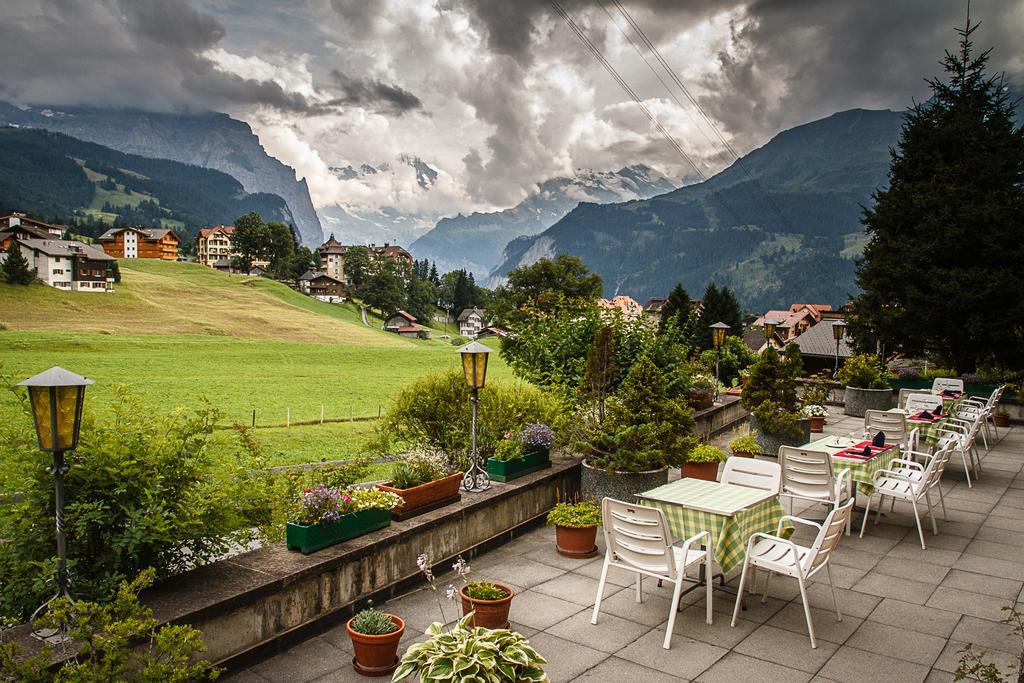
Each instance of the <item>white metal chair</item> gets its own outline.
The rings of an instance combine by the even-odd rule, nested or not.
[[[646,575],[674,584],[673,594],[663,647],[669,649],[682,588],[683,581],[700,582],[685,575],[688,568],[703,565],[706,588],[706,623],[712,624],[712,577],[710,534],[705,530],[674,546],[663,512],[659,509],[632,504],[606,497],[602,500],[603,528],[606,545],[606,553],[599,581],[591,623],[597,624],[601,602],[610,566],[636,573],[636,603],[642,602],[642,577]]]
[[[926,548],[918,506],[919,501],[924,500],[927,506],[927,511],[932,523],[933,533],[937,535],[938,531],[930,497],[931,489],[939,486],[942,475],[949,458],[933,456],[924,453],[910,452],[910,456],[926,458],[927,462],[923,467],[912,459],[898,459],[891,461],[895,468],[875,471],[873,482],[875,489],[866,506],[859,537],[863,537],[870,511],[871,502],[877,495],[880,499],[875,525],[879,520],[884,497],[888,496],[893,499],[893,508],[895,499],[911,503],[922,549]],[[906,468],[915,469],[921,467],[919,474],[912,475],[902,470]],[[942,448],[948,453],[948,445]]]
[[[906,416],[900,413],[876,410],[866,410],[864,418],[864,427],[866,438],[873,439],[878,432],[884,432],[886,443],[897,444],[904,448],[909,447],[909,431]]]
[[[919,480],[923,478],[925,470],[925,466],[916,461],[905,464],[900,464],[894,471],[899,474],[907,476],[912,479]],[[931,455],[918,452],[917,455],[926,461],[932,458],[939,458],[944,460],[942,467],[944,472],[945,466],[952,455],[953,447],[951,443],[939,449]],[[929,487],[937,491],[942,509],[944,520],[949,521],[944,500],[944,494],[941,487],[941,477],[931,479]],[[891,509],[894,509],[895,498],[892,498]]]
[[[954,450],[960,453],[965,472],[965,475],[969,488],[973,488],[971,478],[973,473],[976,480],[980,473],[980,456],[977,452],[976,440],[981,424],[980,419],[969,420],[957,417],[952,417],[947,420],[943,427],[935,431],[937,439],[937,449],[944,448],[947,444],[952,445]]]
[[[851,473],[848,468],[841,471],[838,477],[835,476],[830,454],[826,451],[808,450],[796,447],[782,446],[779,451],[779,461],[782,471],[782,495],[789,496],[791,501],[790,511],[792,514],[792,500],[798,499],[833,505],[834,509],[840,507],[849,497]],[[850,530],[849,523],[846,532],[849,536]]]
[[[776,573],[796,578],[799,586],[812,648],[817,648],[806,587],[806,580],[825,567],[832,594],[838,622],[842,619],[834,584],[832,580],[829,561],[843,534],[842,529],[848,525],[854,502],[850,500],[842,506],[832,510],[822,524],[797,517],[785,516],[780,520],[776,535],[755,532],[749,539],[731,624],[734,628],[740,610],[749,566],[767,571],[762,602],[766,601],[771,574]],[[800,546],[780,535],[787,520],[819,529],[813,544],[809,547]]]
[[[969,397],[963,400],[958,406],[958,412],[963,411],[967,412],[980,413],[983,420],[983,429],[981,433],[986,450],[990,450],[988,445],[987,438],[989,431],[989,423],[991,422],[995,440],[999,439],[998,429],[995,424],[993,416],[996,408],[1000,402],[1003,392],[1003,388],[1001,385],[994,390],[987,400],[984,400],[980,397]]]
[[[911,393],[906,397],[905,402],[901,405],[911,414],[915,414],[923,410],[931,411],[942,406],[942,398],[936,394],[916,393]]]
[[[948,390],[962,393],[964,390],[964,383],[962,379],[952,378],[935,378],[933,381],[932,390],[934,393],[938,393]]]
[[[781,492],[782,471],[779,463],[756,459],[732,456],[728,458],[725,464],[721,479],[721,483],[733,484],[768,491],[777,495]]]

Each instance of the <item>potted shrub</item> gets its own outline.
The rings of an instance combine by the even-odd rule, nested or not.
[[[391,521],[391,510],[402,503],[402,499],[396,494],[374,488],[348,488],[344,489],[319,485],[305,491],[302,496],[300,509],[286,526],[286,536],[287,548],[307,554],[388,526]]]
[[[598,528],[602,522],[601,508],[591,501],[561,502],[554,506],[547,515],[547,524],[556,528],[556,550],[561,555],[572,558],[588,558],[597,554],[596,537]]]
[[[472,616],[471,623],[475,626],[485,628],[500,629],[509,627],[509,614],[514,592],[512,588],[503,584],[486,581],[469,581],[459,589],[464,616]]]
[[[346,623],[346,630],[352,642],[354,651],[353,666],[358,673],[369,676],[379,676],[391,674],[398,665],[397,650],[405,629],[405,622],[397,616],[370,607],[359,612]]]
[[[734,438],[728,442],[727,446],[736,456],[743,457],[753,458],[758,451],[758,443],[756,435],[752,434]]]
[[[691,377],[690,387],[688,395],[688,402],[693,409],[698,411],[707,409],[713,407],[717,383],[714,377],[704,373],[698,373]]]
[[[507,482],[550,466],[550,449],[554,443],[554,433],[546,424],[527,424],[522,431],[506,433],[496,446],[494,452],[487,462],[488,476],[494,481]]]
[[[423,513],[460,500],[460,489],[462,474],[441,452],[419,450],[413,452],[395,465],[391,480],[377,485],[380,489],[393,493],[401,497],[403,502],[392,511],[392,517],[399,522]]]
[[[993,415],[993,421],[996,427],[1009,427],[1009,413],[1003,408],[999,408]]]
[[[845,386],[844,392],[845,412],[848,416],[863,417],[867,410],[887,410],[892,407],[893,392],[885,376],[881,362],[871,354],[859,354],[848,358],[838,372],[837,380]]]
[[[810,440],[810,420],[801,416],[796,381],[803,367],[802,357],[796,344],[789,343],[782,356],[772,347],[766,348],[755,363],[750,366],[750,378],[742,393],[742,403],[751,413],[750,417],[751,431],[756,434],[759,453],[777,457],[779,447],[783,445],[802,446]]]
[[[691,450],[687,457],[681,473],[682,477],[700,479],[708,481],[717,481],[717,477],[719,464],[727,459],[728,455],[720,449],[710,444],[700,444]]]
[[[821,433],[828,413],[827,409],[823,405],[815,404],[806,404],[802,410],[802,414],[810,420],[810,432],[815,433]]]
[[[582,495],[598,501],[609,496],[621,500],[633,500],[635,494],[668,483],[668,466],[680,467],[697,441],[690,436],[694,427],[692,411],[686,403],[669,395],[665,376],[647,356],[641,356],[632,366],[614,397],[607,401],[606,416],[603,422],[589,423],[582,417],[577,446],[584,455],[581,473]]]

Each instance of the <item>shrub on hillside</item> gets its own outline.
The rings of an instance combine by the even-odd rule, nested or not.
[[[450,455],[467,456],[471,447],[471,418],[470,393],[460,369],[420,378],[402,390],[394,400],[386,416],[380,421],[372,447],[379,452],[392,453],[404,448],[422,447],[442,451]],[[506,432],[518,431],[527,423],[542,423],[552,426],[557,436],[564,429],[566,418],[561,400],[537,388],[520,382],[490,383],[481,391],[478,415],[478,445],[486,452],[492,450]]]

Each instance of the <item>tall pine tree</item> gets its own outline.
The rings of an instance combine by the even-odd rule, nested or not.
[[[723,322],[730,326],[727,335],[738,335],[742,333],[742,313],[736,297],[728,287],[719,288],[713,281],[707,285],[702,301],[702,310],[695,324],[694,345],[703,350],[713,348],[710,326],[718,322]]]
[[[934,96],[908,110],[897,149],[892,152],[889,189],[874,193],[875,206],[865,209],[862,221],[870,238],[856,273],[862,293],[854,301],[850,328],[861,349],[874,351],[879,343],[886,353],[934,354],[951,362],[960,373],[990,362],[1012,370],[1024,368],[1024,135],[1013,123],[1015,104],[1009,100],[1002,77],[985,74],[990,50],[976,55],[970,38],[978,26],[967,20],[956,55],[947,51],[943,64],[948,82],[936,78],[928,81]]]
[[[5,259],[3,265],[3,270],[6,282],[13,285],[28,285],[33,283],[36,278],[36,270],[31,268],[29,263],[23,254],[19,245],[12,240],[12,245],[6,253]]]
[[[681,331],[685,339],[692,340],[696,315],[689,294],[682,283],[677,283],[667,298],[661,312],[660,330],[664,331],[669,328],[675,328]]]

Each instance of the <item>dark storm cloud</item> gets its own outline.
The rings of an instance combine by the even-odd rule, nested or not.
[[[416,95],[396,85],[388,84],[372,78],[353,78],[334,68],[331,72],[332,81],[342,96],[330,101],[330,104],[357,106],[383,113],[390,113],[399,115],[423,109],[423,103]]]

